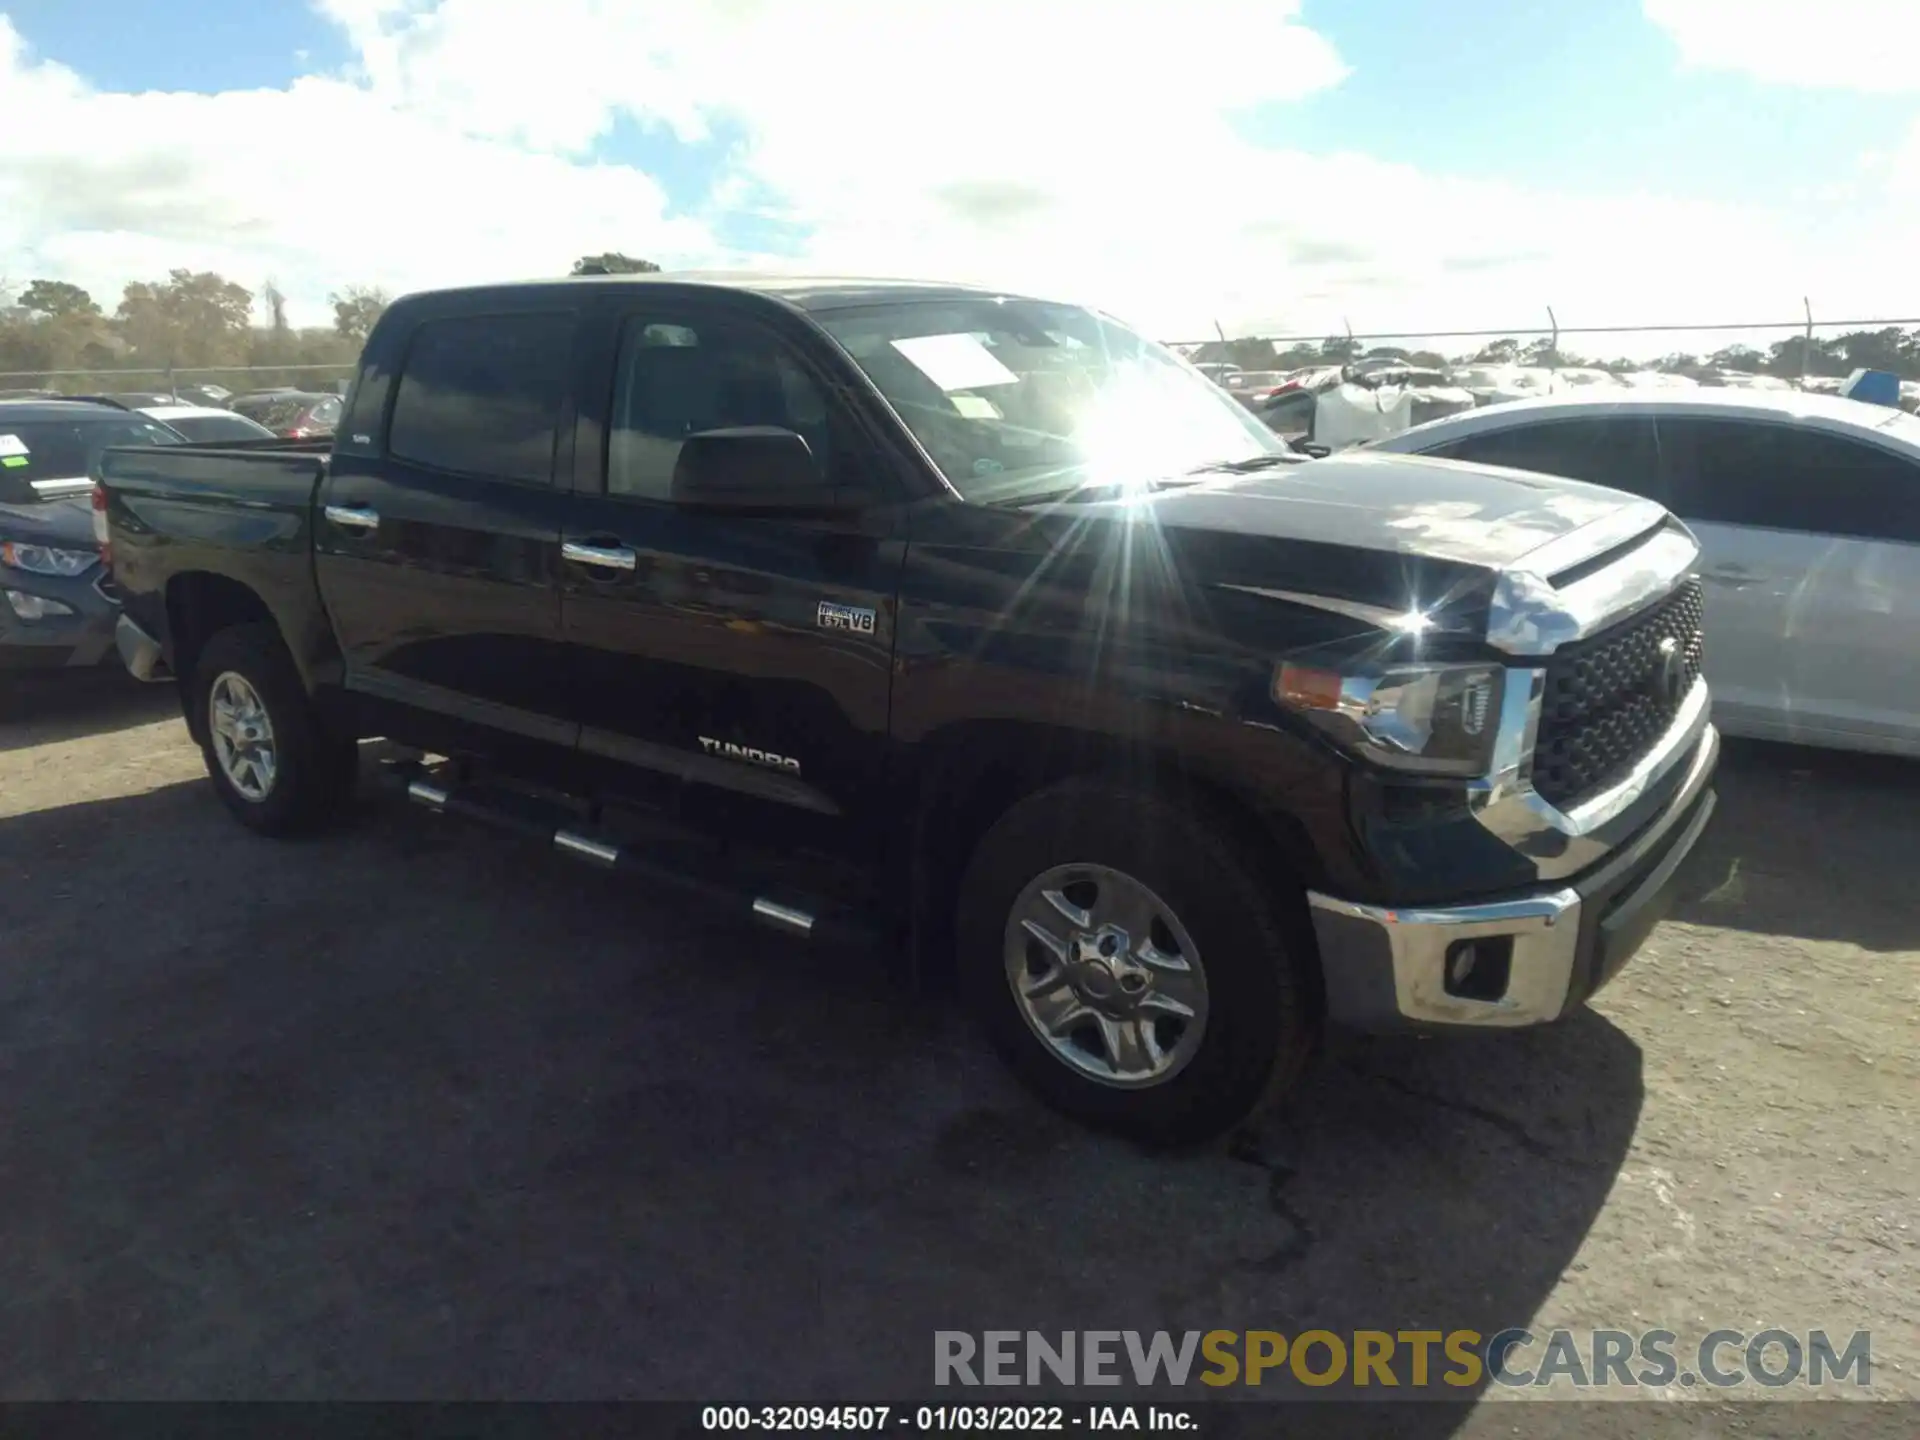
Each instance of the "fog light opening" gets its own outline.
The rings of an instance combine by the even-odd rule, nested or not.
[[[1513,939],[1510,935],[1458,940],[1448,947],[1444,960],[1444,989],[1449,996],[1485,1002],[1498,1001],[1506,995],[1510,983]]]

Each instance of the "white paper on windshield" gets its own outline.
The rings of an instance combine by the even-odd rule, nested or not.
[[[998,408],[988,399],[981,396],[966,394],[955,394],[948,397],[956,413],[967,419],[994,421],[1004,418]]]
[[[946,393],[1017,383],[1020,377],[1005,366],[972,334],[956,334],[912,337],[891,341],[893,347]]]
[[[0,457],[13,456],[25,456],[29,454],[29,449],[17,435],[9,434],[0,434]]]

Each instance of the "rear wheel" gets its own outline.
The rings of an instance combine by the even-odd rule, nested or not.
[[[331,732],[315,709],[275,627],[252,623],[222,631],[211,638],[200,653],[189,690],[192,730],[199,736],[213,786],[228,809],[251,829],[274,836],[311,832],[337,817],[350,802],[359,764],[354,738]]]
[[[982,839],[963,883],[958,925],[962,981],[971,1007],[1012,1067],[1049,1103],[1083,1121],[1155,1144],[1202,1141],[1230,1128],[1292,1080],[1310,1054],[1318,1030],[1311,995],[1299,968],[1306,957],[1280,876],[1261,873],[1224,827],[1169,798],[1070,780],[1017,803]]]

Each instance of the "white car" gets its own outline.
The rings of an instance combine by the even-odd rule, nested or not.
[[[1920,420],[1897,409],[1791,390],[1700,389],[1684,392],[1585,391],[1495,406],[1441,419],[1376,442],[1372,449],[1459,459],[1586,480],[1657,500],[1683,519],[1700,540],[1705,623],[1705,670],[1713,691],[1715,722],[1730,735],[1920,756]]]
[[[274,432],[252,420],[225,409],[188,405],[158,405],[139,408],[139,413],[163,423],[195,443],[222,443],[275,438]]]

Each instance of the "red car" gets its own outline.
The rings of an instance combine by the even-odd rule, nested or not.
[[[322,438],[333,435],[342,413],[342,398],[336,394],[290,391],[282,391],[242,397],[232,402],[229,408],[284,438]]]

